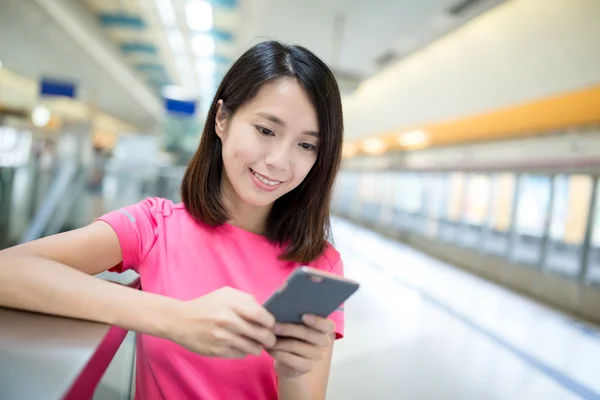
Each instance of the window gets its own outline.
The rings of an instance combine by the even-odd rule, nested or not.
[[[593,213],[594,217],[592,227],[592,234],[590,242],[590,246],[588,256],[587,274],[585,278],[588,283],[600,285],[600,183],[599,181],[596,190],[596,200]]]
[[[498,232],[506,232],[510,229],[516,181],[515,174],[505,173],[494,176],[492,186],[492,192],[491,211],[489,219],[489,224],[492,229]]]
[[[457,222],[461,219],[463,212],[463,208],[465,181],[465,173],[453,173],[450,177],[450,198],[449,196],[447,215],[448,220]]]
[[[541,238],[544,234],[545,224],[549,209],[551,184],[549,176],[527,174],[522,176],[519,185],[520,192],[517,204],[517,208],[516,229],[519,234]]]
[[[592,180],[590,176],[584,175],[557,175],[554,181],[554,190],[552,219],[550,227],[550,237],[554,240],[574,245],[581,245],[584,240],[590,204],[592,185]]]
[[[513,261],[532,266],[539,267],[543,256],[543,243],[546,230],[546,222],[549,214],[549,210],[551,190],[551,180],[549,176],[524,174],[519,181],[519,192],[517,206],[517,211],[514,235],[512,237],[512,244],[510,257]]]
[[[469,224],[474,225],[483,225],[486,221],[488,217],[491,188],[491,182],[489,176],[480,174],[471,175],[468,182],[466,199],[465,200],[465,208],[464,221]]]
[[[590,176],[584,175],[561,175],[555,177],[553,183],[553,201],[552,216],[546,249],[545,262],[545,268],[575,278],[580,274],[582,253],[590,207],[590,202],[592,191],[592,180]]]

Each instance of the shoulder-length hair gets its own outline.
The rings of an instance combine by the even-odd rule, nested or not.
[[[270,241],[286,247],[280,259],[306,263],[312,261],[322,254],[326,247],[330,232],[330,205],[334,183],[341,160],[343,137],[343,116],[340,92],[334,75],[324,62],[304,47],[295,45],[287,45],[274,41],[266,41],[258,44],[246,51],[231,67],[221,82],[210,107],[199,146],[186,170],[181,187],[182,200],[188,212],[197,219],[212,226],[220,225],[228,221],[228,214],[221,199],[220,184],[223,171],[222,144],[215,131],[215,121],[219,100],[223,101],[222,107],[228,116],[232,116],[238,108],[253,98],[264,84],[279,79],[295,79],[302,87],[312,103],[318,118],[320,141],[316,162],[301,184],[274,202],[266,223],[265,237]]]

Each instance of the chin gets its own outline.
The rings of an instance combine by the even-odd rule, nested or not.
[[[247,204],[253,207],[259,207],[261,208],[270,206],[280,197],[273,194],[270,196],[258,195],[253,193],[245,196],[241,196],[242,200]]]

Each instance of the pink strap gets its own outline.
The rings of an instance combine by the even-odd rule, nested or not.
[[[109,330],[107,334],[99,345],[87,364],[77,378],[65,396],[64,400],[73,400],[92,399],[97,386],[124,339],[128,331],[116,326],[112,326]]]
[[[92,399],[97,386],[126,336],[129,331],[117,326],[112,326],[103,339],[88,362],[63,398],[65,400],[73,400]],[[136,289],[141,289],[139,277],[136,280],[126,286]]]

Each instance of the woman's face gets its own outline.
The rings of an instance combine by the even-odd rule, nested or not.
[[[319,130],[317,114],[309,99],[299,84],[293,79],[282,79],[265,84],[253,99],[240,107],[233,115],[224,115],[220,106],[218,111],[215,129],[222,142],[222,155],[224,167],[223,185],[226,189],[231,188],[237,197],[234,201],[257,207],[268,207],[277,199],[297,187],[305,178],[316,161],[319,148]]]

